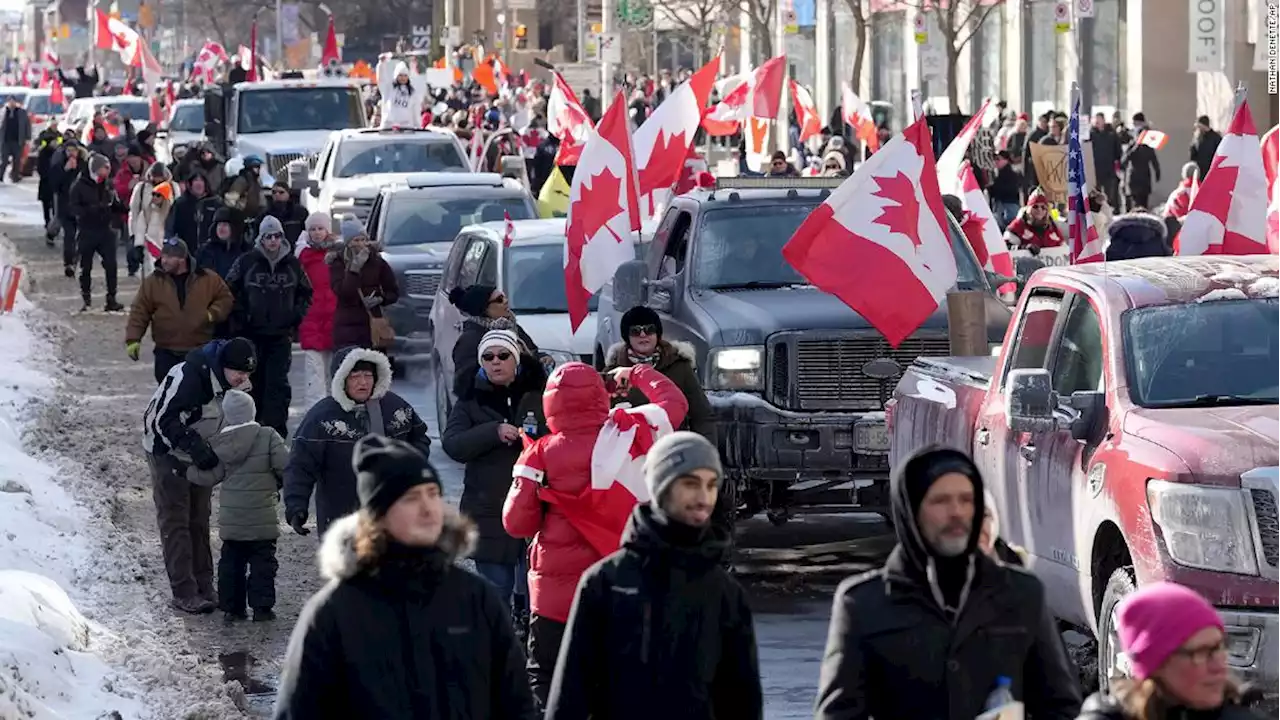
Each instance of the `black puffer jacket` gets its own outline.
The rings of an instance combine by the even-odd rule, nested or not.
[[[729,545],[727,535],[717,529],[703,530],[661,522],[648,505],[637,505],[629,521],[621,549],[587,570],[580,582],[557,664],[546,715],[547,720],[582,720],[589,717],[616,720],[710,720],[714,719],[753,720],[763,717],[762,694],[752,616],[742,589],[720,565]]]
[[[385,720],[534,720],[537,715],[524,666],[525,661],[510,624],[509,613],[488,581],[453,564],[467,553],[474,529],[463,516],[447,516],[441,537],[435,548],[409,548],[391,542],[372,569],[359,565],[353,548],[357,516],[346,517],[326,533],[320,553],[321,572],[329,581],[304,607],[291,636],[274,715],[275,720],[316,720],[362,718]]]
[[[1167,243],[1167,228],[1163,219],[1153,214],[1142,212],[1135,212],[1121,215],[1114,218],[1108,228],[1110,243],[1106,252],[1106,261],[1124,260],[1148,257],[1162,257],[1170,255],[1171,251]]]
[[[98,238],[112,235],[112,225],[117,222],[118,215],[124,207],[114,190],[110,182],[100,182],[87,175],[82,175],[72,185],[69,195],[70,209],[78,224],[79,232],[84,236]]]
[[[477,357],[479,344],[486,333],[494,329],[504,329],[516,331],[525,352],[538,357],[538,348],[530,335],[516,323],[499,322],[495,324],[487,319],[464,317],[461,326],[461,332],[452,350],[452,356],[454,363],[454,396],[459,397],[464,396],[476,380],[479,363]]]
[[[1174,708],[1156,720],[1260,720],[1265,716],[1236,704],[1228,704],[1219,709],[1210,711],[1195,711],[1179,707]],[[1118,698],[1108,693],[1095,693],[1085,700],[1082,710],[1077,720],[1137,720],[1125,711]]]
[[[233,331],[255,337],[277,337],[289,335],[295,331],[305,317],[313,296],[313,290],[308,276],[294,253],[286,245],[280,248],[281,255],[272,263],[259,245],[241,255],[234,263],[225,280],[236,299],[231,318]]]
[[[216,195],[207,194],[197,198],[188,188],[174,203],[166,220],[165,237],[179,237],[186,243],[190,252],[196,253],[206,238],[210,237],[217,212],[222,206],[222,202]]]
[[[951,453],[960,457],[960,452],[930,446],[902,462],[892,481],[891,506],[898,543],[883,568],[844,581],[838,588],[821,672],[815,720],[864,720],[871,717],[970,720],[978,716],[1001,675],[1012,679],[1012,695],[1026,705],[1028,715],[1039,720],[1074,719],[1080,707],[1078,682],[1068,663],[1061,639],[1046,605],[1043,585],[1030,573],[1000,564],[975,549],[982,516],[983,486],[974,467],[976,513],[969,544],[970,572],[954,620],[936,598],[944,594],[927,568],[936,563],[919,534],[906,477],[924,453]]]
[[[503,422],[521,428],[527,413],[532,412],[537,420],[540,435],[547,431],[542,408],[542,395],[546,380],[545,371],[535,358],[526,356],[521,359],[520,371],[514,383],[506,388],[496,387],[485,379],[477,379],[474,385],[452,408],[441,438],[441,447],[455,461],[465,464],[464,483],[460,510],[475,521],[479,529],[479,541],[472,557],[478,562],[516,565],[524,551],[524,541],[507,535],[502,523],[502,509],[512,482],[512,469],[522,450],[521,442],[508,445],[500,441],[497,429]]]

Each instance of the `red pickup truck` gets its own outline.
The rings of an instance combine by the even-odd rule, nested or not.
[[[1116,603],[1139,585],[1160,580],[1177,582],[1202,592],[1220,611],[1228,628],[1229,664],[1276,699],[1278,654],[1277,515],[1280,421],[1278,417],[1278,260],[1273,256],[1217,258],[1165,258],[1042,269],[1030,278],[998,354],[990,357],[920,358],[904,373],[886,409],[891,463],[927,442],[970,450],[998,507],[1002,538],[1027,549],[1030,567],[1042,580],[1057,618],[1097,638],[1099,680],[1125,669],[1111,617]]]

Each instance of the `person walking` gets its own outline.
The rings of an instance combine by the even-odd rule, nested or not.
[[[297,239],[296,250],[299,261],[307,275],[313,290],[312,302],[299,328],[298,339],[305,356],[306,381],[304,395],[308,407],[323,399],[329,393],[330,367],[334,346],[333,327],[337,301],[330,282],[330,272],[326,257],[338,244],[331,230],[331,218],[327,213],[317,212],[306,217],[305,229]]]
[[[399,289],[392,267],[381,257],[379,249],[370,239],[363,224],[353,218],[343,218],[341,226],[343,246],[329,254],[329,283],[336,301],[332,324],[332,342],[334,347],[354,346],[386,351],[390,345],[389,338],[384,335],[375,340],[373,330],[374,323],[385,323],[384,308],[398,301]]]
[[[333,359],[334,370],[329,395],[311,407],[301,421],[294,436],[283,491],[286,522],[300,535],[310,534],[305,527],[313,491],[315,495],[316,525],[323,535],[331,522],[357,510],[356,478],[352,468],[353,447],[360,439],[371,434],[383,435],[412,444],[424,455],[429,455],[431,445],[426,424],[409,403],[391,390],[392,371],[389,359],[381,352],[360,348],[344,348],[336,352]]]
[[[276,545],[279,533],[276,508],[288,456],[287,446],[277,432],[254,421],[256,410],[251,396],[238,390],[228,390],[222,400],[224,427],[208,441],[219,462],[211,471],[189,466],[186,478],[195,485],[205,487],[219,486],[219,535],[222,543],[217,572],[219,606],[228,622],[247,619],[246,604],[253,612],[253,622],[274,620],[273,608],[276,600],[275,579],[278,568]]]
[[[69,196],[70,209],[76,220],[77,237],[76,244],[79,253],[80,271],[80,286],[83,303],[82,312],[89,310],[91,305],[91,274],[94,255],[100,258],[106,285],[105,312],[118,312],[124,308],[117,300],[118,273],[115,223],[118,215],[126,209],[108,181],[111,170],[110,161],[104,156],[95,154],[89,158],[89,175],[79,177],[72,186]]]
[[[202,242],[195,254],[199,265],[210,269],[225,279],[230,275],[231,269],[240,256],[253,249],[254,245],[234,230],[233,210],[225,207],[218,207],[213,216],[212,234],[206,241]]]
[[[143,416],[143,446],[149,466],[166,571],[171,585],[173,608],[190,613],[209,613],[219,605],[214,588],[209,526],[211,507],[211,491],[188,482],[186,472],[189,465],[211,471],[220,461],[207,441],[223,427],[220,399],[229,389],[245,389],[257,362],[252,342],[241,337],[228,340],[215,340],[189,353],[184,361],[173,366],[152,395]]]
[[[262,216],[271,216],[279,220],[284,229],[286,238],[296,239],[303,233],[308,214],[306,209],[298,200],[290,189],[287,182],[279,180],[272,187],[268,202],[262,212]]]
[[[188,250],[182,240],[172,239],[163,246],[159,266],[142,281],[131,307],[125,333],[126,354],[135,362],[139,357],[142,338],[150,327],[154,342],[154,372],[157,383],[161,382],[173,366],[183,361],[192,350],[203,346],[211,340],[214,326],[229,315],[233,302],[232,294],[220,277],[208,270],[192,265]]]
[[[210,192],[207,178],[202,173],[197,171],[187,180],[186,191],[177,199],[166,221],[165,237],[180,237],[197,254],[203,243],[209,236],[217,211],[223,206],[220,198]]]
[[[71,202],[71,191],[80,178],[87,175],[87,153],[77,140],[71,138],[65,140],[61,148],[55,152],[51,161],[51,167],[53,174],[51,191],[54,197],[55,214],[62,232],[64,274],[68,278],[74,278],[79,264],[77,248],[78,236],[78,223]]]
[[[151,247],[158,251],[163,247],[164,229],[170,212],[180,192],[167,167],[163,163],[155,162],[148,167],[142,181],[133,184],[129,198],[128,229],[131,237],[130,250],[134,257],[131,261],[131,269],[135,264],[146,276],[153,268]]]
[[[655,442],[645,458],[645,480],[652,501],[635,506],[623,537],[622,548],[587,570],[578,586],[552,682],[546,715],[547,720],[683,718],[709,720],[714,718],[763,719],[763,697],[751,611],[744,590],[721,565],[731,544],[725,532],[714,527],[711,520],[723,474],[718,449],[701,435],[680,430]]]
[[[639,305],[629,309],[621,318],[620,329],[624,340],[611,346],[606,354],[605,372],[615,368],[648,365],[659,371],[678,386],[688,402],[688,411],[684,424],[679,428],[693,431],[715,444],[717,435],[714,415],[697,375],[695,349],[688,343],[666,340],[663,336],[664,330],[660,316],[648,306]],[[639,389],[632,387],[625,400],[634,406],[647,402]]]
[[[984,488],[980,473],[966,453],[930,445],[901,460],[891,482],[890,501],[897,544],[881,569],[846,579],[838,586],[820,677],[814,720],[863,720],[867,718],[945,718],[971,720],[983,712],[985,702],[1001,677],[1011,680],[1010,691],[1037,720],[1074,718],[1080,707],[1079,687],[1046,604],[1044,587],[1034,575],[996,562],[978,548],[984,513]]]
[[[451,351],[454,369],[454,395],[461,398],[476,380],[479,369],[478,356],[479,344],[484,335],[491,330],[513,330],[520,341],[522,353],[538,356],[538,348],[526,331],[520,327],[514,314],[511,310],[506,294],[494,286],[477,284],[464,288],[456,287],[450,291],[448,299],[462,314],[461,331]]]
[[[22,178],[22,160],[32,136],[32,128],[29,115],[16,95],[9,95],[6,100],[3,112],[0,116],[0,179],[2,179],[6,168],[10,168],[10,182],[19,183]]]
[[[1201,115],[1197,120],[1194,127],[1193,140],[1189,148],[1189,160],[1197,164],[1201,181],[1208,175],[1213,159],[1222,140],[1221,134],[1213,128],[1209,116]]]
[[[283,437],[287,436],[288,411],[292,396],[289,375],[292,358],[292,339],[308,310],[313,293],[308,276],[291,250],[279,221],[267,215],[260,224],[255,247],[237,259],[226,279],[235,299],[231,318],[232,332],[252,339],[258,352],[258,364],[253,380],[253,395],[258,407],[258,421],[274,429]]]
[[[287,648],[274,715],[275,720],[342,720],[359,717],[391,719],[440,720],[470,718],[533,720],[539,717],[523,672],[523,658],[497,591],[486,580],[455,565],[470,552],[474,527],[465,516],[451,511],[443,498],[440,480],[423,453],[406,443],[374,435],[361,440],[355,448],[353,467],[358,477],[359,511],[336,522],[325,535],[320,552],[321,573],[328,583],[304,606]]]
[[[1132,142],[1126,150],[1120,161],[1125,173],[1125,182],[1127,193],[1127,209],[1131,212],[1139,208],[1148,209],[1153,187],[1161,181],[1161,170],[1156,150],[1143,142]]]

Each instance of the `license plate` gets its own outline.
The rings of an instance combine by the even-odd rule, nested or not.
[[[861,454],[883,454],[889,452],[890,440],[888,429],[884,423],[876,422],[877,423],[855,424],[854,429],[854,451]]]

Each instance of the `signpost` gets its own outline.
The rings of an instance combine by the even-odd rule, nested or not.
[[[599,50],[601,59],[604,63],[619,64],[622,62],[622,47],[621,34],[617,32],[611,32],[609,33],[602,33],[599,37]]]

